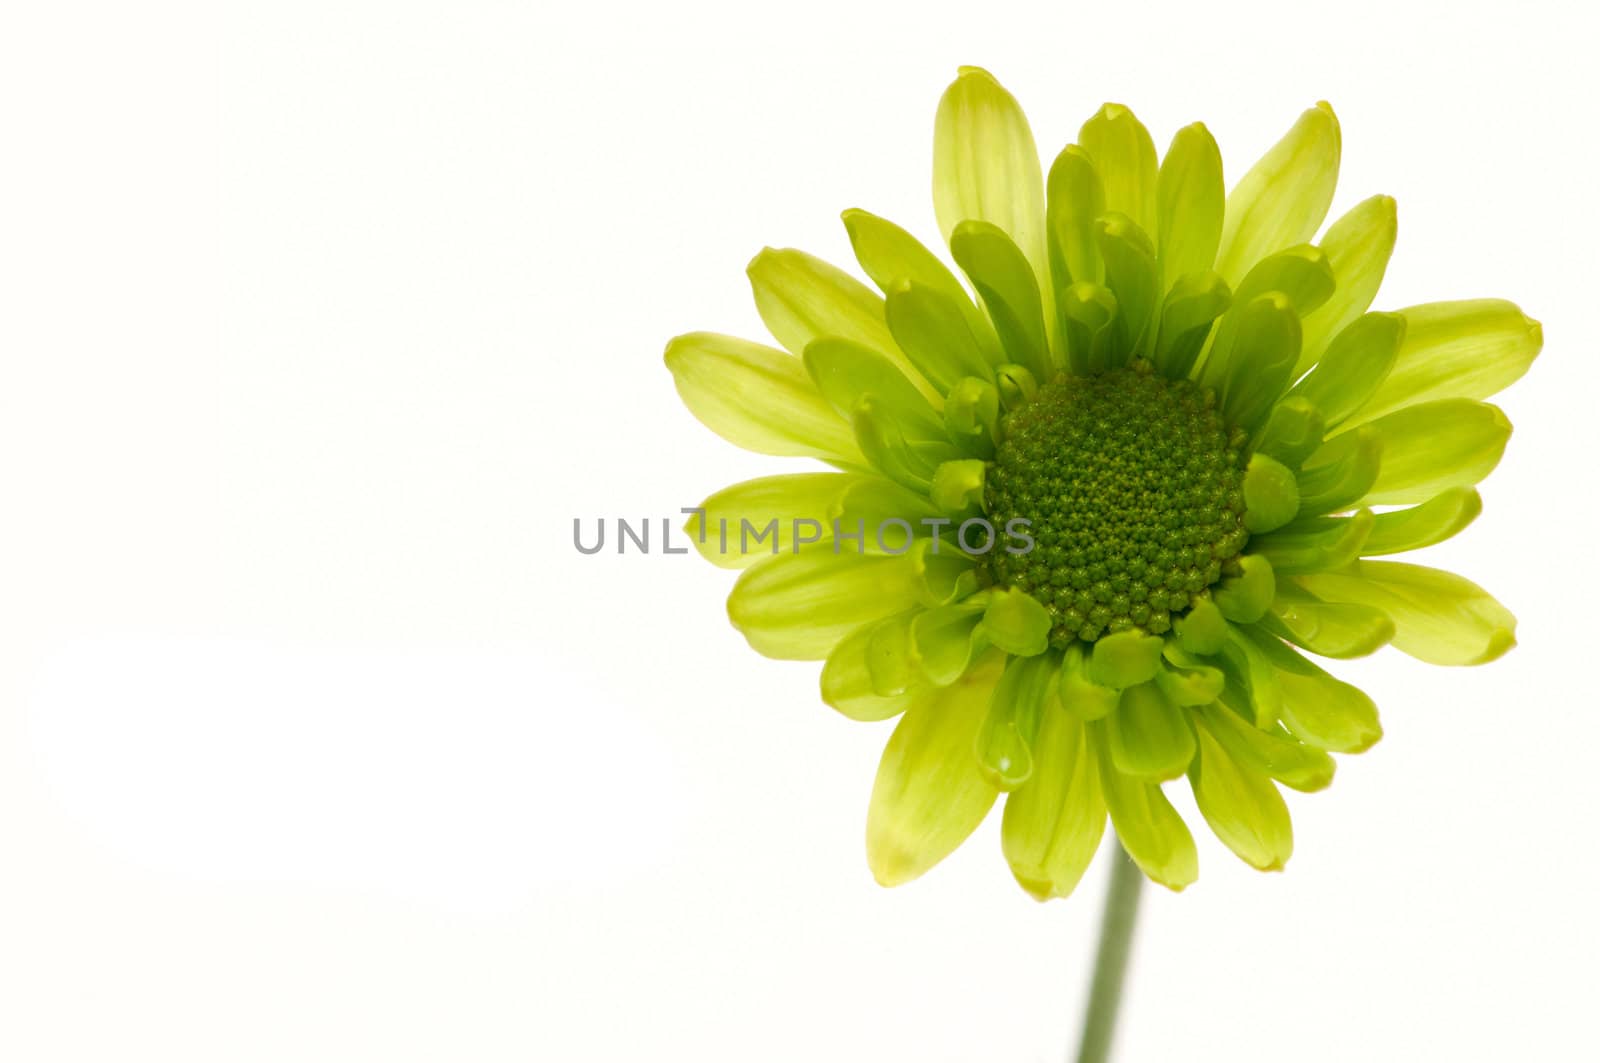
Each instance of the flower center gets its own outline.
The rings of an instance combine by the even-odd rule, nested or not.
[[[1091,642],[1106,634],[1131,629],[1159,635],[1222,576],[1224,565],[1244,548],[1242,477],[1247,458],[1245,433],[1224,423],[1211,394],[1188,380],[1167,380],[1142,360],[1129,367],[1083,377],[1062,376],[1040,388],[1031,402],[1007,414],[1000,423],[1003,440],[986,474],[985,510],[997,528],[1016,518],[1025,518],[1036,544],[1024,554],[995,549],[984,559],[996,585],[1020,587],[1048,609],[1053,619],[1051,643],[1061,649],[1076,638]]]

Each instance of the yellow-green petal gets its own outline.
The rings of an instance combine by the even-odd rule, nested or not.
[[[1038,380],[1049,379],[1053,372],[1041,293],[1036,275],[1019,246],[1001,228],[980,220],[960,223],[950,236],[951,253],[972,282],[994,326],[1004,352],[1012,362],[1028,367]]]
[[[1181,276],[1211,271],[1220,241],[1226,199],[1221,154],[1213,137],[1203,124],[1195,123],[1178,131],[1159,167],[1157,186],[1157,237],[1163,292],[1169,291]]]
[[[1092,160],[1082,148],[1076,145],[1067,145],[1050,168],[1047,185],[1047,225],[1053,290],[1058,292],[1075,283],[1098,284],[1103,278],[1102,265],[1095,242],[1093,223],[1105,210],[1104,190]]]
[[[1370,399],[1390,373],[1406,333],[1406,319],[1400,314],[1372,313],[1359,317],[1339,332],[1313,369],[1291,389],[1290,395],[1310,402],[1321,414],[1326,425],[1335,426],[1346,420]]]
[[[1256,727],[1228,705],[1218,701],[1198,709],[1201,727],[1238,760],[1251,764],[1272,778],[1293,789],[1303,792],[1316,792],[1331,784],[1336,768],[1335,762],[1325,751],[1308,747],[1277,726],[1266,731]]]
[[[1198,731],[1198,753],[1190,770],[1190,779],[1197,806],[1216,836],[1246,863],[1260,870],[1281,870],[1292,853],[1293,843],[1289,813],[1281,795],[1266,774],[1247,762],[1235,758],[1203,728]]]
[[[1128,688],[1122,692],[1117,710],[1108,719],[1107,735],[1112,761],[1120,772],[1131,777],[1148,781],[1163,781],[1177,778],[1187,769],[1195,753],[1195,738],[1186,712],[1171,701],[1157,682],[1148,681]]]
[[[1390,372],[1368,401],[1346,423],[1352,425],[1370,421],[1397,409],[1422,402],[1450,398],[1480,400],[1491,396],[1521,378],[1542,348],[1542,327],[1513,304],[1500,299],[1423,304],[1400,311],[1406,322],[1406,333]]]
[[[1400,409],[1366,425],[1381,440],[1382,454],[1377,476],[1361,503],[1366,505],[1422,503],[1445,489],[1476,485],[1499,464],[1512,429],[1503,412],[1495,406],[1466,399],[1445,399]]]
[[[1106,811],[1098,780],[1098,763],[1083,722],[1059,706],[1047,703],[1034,747],[1034,772],[1026,784],[1006,799],[1002,828],[1002,849],[1017,881],[1037,900],[1067,896],[1074,890],[1099,847],[1105,829]]]
[[[1515,645],[1515,617],[1480,586],[1460,576],[1440,570],[1398,562],[1361,561],[1337,572],[1301,576],[1298,580],[1312,592],[1331,601],[1350,602],[1382,610],[1395,622],[1394,646],[1406,653],[1434,665],[1474,665],[1494,660]]]
[[[961,844],[984,819],[998,796],[973,754],[973,743],[988,707],[991,690],[999,678],[1003,656],[995,653],[952,685],[922,695],[906,710],[883,752],[869,805],[866,840],[869,866],[878,883],[889,887],[906,883],[925,873]]]
[[[1323,601],[1307,591],[1291,576],[1278,584],[1278,593],[1268,616],[1261,622],[1266,629],[1295,645],[1324,657],[1343,659],[1365,656],[1387,644],[1394,637],[1395,625],[1383,610],[1366,605]]]
[[[822,661],[839,641],[861,625],[916,605],[922,594],[921,577],[913,556],[859,556],[850,549],[836,553],[831,545],[819,544],[796,553],[764,558],[741,574],[727,602],[729,618],[756,651],[772,658]]]
[[[820,395],[799,359],[784,352],[730,336],[701,332],[676,337],[666,347],[665,361],[682,401],[694,416],[718,435],[742,448],[770,455],[812,457],[849,464],[865,463],[850,427]]]
[[[1378,195],[1363,201],[1329,226],[1319,245],[1326,256],[1338,285],[1328,302],[1306,318],[1303,368],[1321,356],[1330,338],[1337,335],[1369,308],[1380,287],[1397,235],[1396,204],[1390,196]]]
[[[1231,283],[1237,283],[1255,262],[1275,252],[1310,239],[1318,229],[1331,202],[1338,174],[1341,148],[1339,126],[1331,107],[1325,101],[1304,112],[1287,134],[1254,165],[1229,194],[1216,270]]]
[[[1093,162],[1103,184],[1106,210],[1123,213],[1147,233],[1157,233],[1157,155],[1151,136],[1131,110],[1121,104],[1107,103],[1080,128],[1079,144]]]
[[[933,184],[935,210],[942,234],[948,242],[959,224],[968,220],[990,223],[1009,235],[1021,250],[1042,283],[1049,278],[1044,247],[1044,202],[1040,161],[1030,127],[1018,102],[986,70],[965,66],[940,100],[935,122]]]
[[[892,718],[905,710],[920,692],[913,683],[907,682],[892,694],[878,693],[884,688],[879,678],[886,669],[894,667],[895,661],[882,659],[898,640],[882,637],[887,632],[906,631],[917,612],[913,610],[858,627],[837,644],[827,657],[820,676],[821,699],[849,719],[871,722]]]
[[[1106,805],[1120,842],[1129,856],[1150,879],[1175,891],[1180,891],[1198,878],[1198,858],[1192,835],[1180,816],[1163,794],[1159,784],[1131,779],[1117,771],[1111,762],[1103,721],[1088,725],[1090,738],[1098,749],[1101,785]]]
[[[1342,753],[1358,753],[1370,748],[1382,735],[1375,704],[1364,692],[1335,678],[1268,633],[1252,630],[1245,635],[1275,671],[1275,681],[1281,696],[1277,716],[1296,737],[1315,748]]]
[[[1482,511],[1482,498],[1475,489],[1458,487],[1445,490],[1422,504],[1377,515],[1371,532],[1361,550],[1361,555],[1367,557],[1421,549],[1452,537],[1473,521]]]
[[[745,568],[764,557],[794,551],[798,537],[814,541],[830,537],[835,508],[851,486],[873,477],[852,473],[815,472],[764,477],[734,484],[707,497],[685,527],[700,555],[723,568]]]

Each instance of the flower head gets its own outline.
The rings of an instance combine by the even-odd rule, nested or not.
[[[1202,124],[1181,129],[1160,161],[1149,133],[1126,107],[1106,104],[1044,173],[1019,105],[986,71],[966,67],[941,99],[935,126],[934,197],[939,226],[968,285],[904,230],[860,209],[843,216],[860,267],[883,294],[802,251],[766,249],[748,267],[759,313],[784,350],[703,332],[673,339],[665,355],[683,401],[702,422],[737,445],[768,454],[819,459],[834,467],[739,483],[710,497],[690,525],[704,555],[741,573],[728,602],[730,618],[756,650],[771,657],[822,660],[822,699],[854,720],[899,719],[883,755],[868,814],[868,864],[885,885],[916,878],[961,844],[1004,794],[1003,850],[1018,882],[1040,899],[1072,892],[1110,824],[1130,856],[1151,879],[1179,890],[1197,877],[1195,841],[1162,786],[1186,777],[1205,822],[1246,863],[1281,869],[1293,847],[1282,787],[1313,792],[1331,783],[1335,753],[1360,753],[1381,737],[1374,702],[1307,657],[1356,658],[1387,644],[1428,663],[1463,666],[1494,660],[1514,644],[1514,617],[1482,588],[1451,573],[1385,559],[1459,533],[1482,507],[1475,487],[1499,462],[1511,425],[1486,398],[1522,376],[1542,345],[1541,327],[1503,300],[1447,302],[1369,313],[1396,238],[1395,203],[1377,195],[1321,230],[1338,174],[1341,131],[1328,105],[1316,105],[1225,195],[1221,153]]]

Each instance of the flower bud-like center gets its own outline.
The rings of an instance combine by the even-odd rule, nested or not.
[[[1168,380],[1142,362],[1091,376],[1061,376],[1040,388],[1032,401],[1002,417],[1000,447],[987,470],[984,501],[990,522],[1002,527],[1015,518],[1026,519],[1034,547],[1023,552],[993,551],[984,559],[995,585],[1019,587],[1044,605],[1052,616],[1051,643],[1057,647],[1129,629],[1160,635],[1222,576],[1225,565],[1244,548],[1242,477],[1247,458],[1245,433],[1226,425],[1210,393],[1188,380]]]

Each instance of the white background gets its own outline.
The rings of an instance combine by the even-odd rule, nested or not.
[[[1310,104],[1327,97],[1344,120],[1344,173],[1335,213],[1377,191],[1399,198],[1402,235],[1379,306],[1486,294],[1514,299],[1546,324],[1546,353],[1502,402],[1518,429],[1474,528],[1432,554],[1495,590],[1521,617],[1520,649],[1484,670],[1434,670],[1389,651],[1339,669],[1380,700],[1388,736],[1323,794],[1292,798],[1299,850],[1284,875],[1250,873],[1206,835],[1201,881],[1183,895],[1149,893],[1121,1040],[1122,1060],[1579,1059],[1593,1051],[1600,721],[1594,684],[1596,387],[1594,25],[1569,4],[763,5],[283,2],[245,6],[13,4],[0,31],[0,1058],[8,1060],[1057,1060],[1076,1029],[1105,864],[1070,901],[1037,906],[1009,881],[993,822],[928,878],[892,893],[873,885],[861,854],[865,803],[886,726],[849,724],[817,701],[814,667],[759,659],[724,620],[729,575],[691,557],[577,555],[572,518],[668,516],[725,483],[784,467],[722,445],[680,408],[659,355],[669,336],[700,327],[759,336],[741,268],[765,242],[850,261],[838,211],[861,205],[935,238],[928,188],[933,106],[960,63],[985,64],[1022,100],[1047,159],[1105,99],[1134,106],[1162,146],[1182,123],[1207,121],[1235,178]]]

